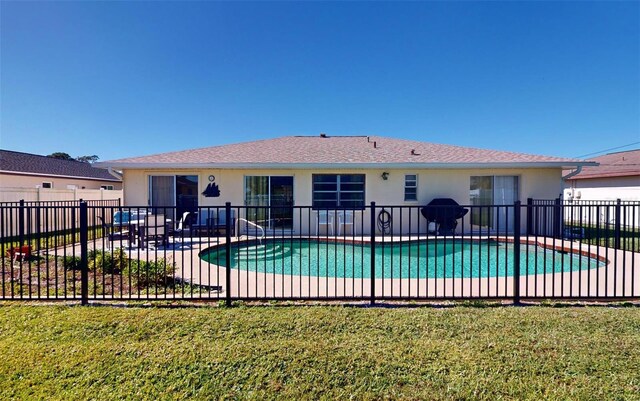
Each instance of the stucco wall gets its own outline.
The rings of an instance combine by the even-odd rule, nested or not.
[[[617,199],[626,200],[640,200],[640,176],[630,176],[626,177],[618,177],[570,180],[565,183],[564,199],[568,199],[573,190],[574,197],[580,191],[580,200],[613,200]]]
[[[423,232],[426,228],[426,221],[419,215],[418,208],[436,197],[450,197],[462,204],[470,204],[469,189],[471,176],[494,175],[516,175],[520,178],[519,198],[525,203],[527,198],[550,199],[558,197],[561,191],[561,169],[502,169],[462,170],[360,170],[356,169],[344,170],[204,170],[124,170],[124,201],[126,206],[147,206],[149,197],[149,175],[198,175],[199,194],[203,192],[209,182],[208,177],[213,175],[221,193],[219,198],[206,198],[200,195],[199,206],[223,206],[228,201],[237,206],[244,206],[244,177],[248,175],[259,176],[294,176],[294,197],[296,206],[310,206],[312,198],[312,173],[360,173],[366,176],[365,187],[366,205],[375,200],[377,205],[416,206],[411,212],[412,230],[417,230],[417,223]],[[418,202],[404,202],[404,174],[418,174]],[[368,227],[370,217],[367,211],[357,215],[356,225],[360,233],[361,221],[365,221],[364,228]],[[306,215],[300,215],[295,218],[302,221],[303,231],[309,223],[314,224],[316,218]],[[410,212],[404,209],[402,217],[403,228],[408,227]],[[394,213],[394,227],[400,224],[400,213],[398,208]],[[390,172],[387,181],[380,178],[383,171]]]

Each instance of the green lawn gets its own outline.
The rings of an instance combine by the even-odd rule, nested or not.
[[[0,305],[0,399],[116,400],[209,399],[421,399],[450,400],[477,399],[640,400],[640,307],[455,307],[375,308],[310,306],[172,308],[31,306]]]

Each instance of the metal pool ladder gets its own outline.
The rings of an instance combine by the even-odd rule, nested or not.
[[[266,238],[265,237],[265,231],[263,227],[255,223],[243,218],[238,218],[237,221],[237,229],[236,231],[239,235],[240,231],[240,221],[242,221],[249,225],[250,225],[260,230],[262,234],[258,239],[260,244],[262,244],[262,239]],[[246,237],[249,238],[249,236],[247,233]],[[238,236],[239,239],[243,236]]]

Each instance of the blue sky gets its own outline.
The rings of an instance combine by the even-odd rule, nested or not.
[[[640,2],[615,2],[296,3],[132,2],[2,2],[0,6],[0,148],[43,154],[61,151],[75,156],[97,154],[102,160],[290,135],[378,135],[440,143],[561,156],[576,156],[640,141]]]

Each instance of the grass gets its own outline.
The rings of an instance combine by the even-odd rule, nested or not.
[[[48,232],[38,232],[25,234],[22,245],[18,236],[13,236],[0,239],[0,246],[4,254],[11,249],[26,245],[31,246],[33,251],[43,250],[76,244],[80,243],[80,235],[79,228],[73,230],[72,229]],[[102,226],[88,227],[88,240],[101,242],[104,236]]]
[[[608,247],[615,248],[615,229],[608,227],[602,227],[591,225],[578,226],[584,228],[585,234],[585,239],[579,241],[588,244]],[[622,229],[620,232],[620,245],[619,249],[635,252],[640,252],[640,231],[637,229],[631,228],[629,229]]]
[[[129,308],[8,305],[0,313],[0,399],[120,400],[209,399],[325,399],[542,400],[640,400],[640,307],[484,307],[418,308],[292,307],[184,308]]]

